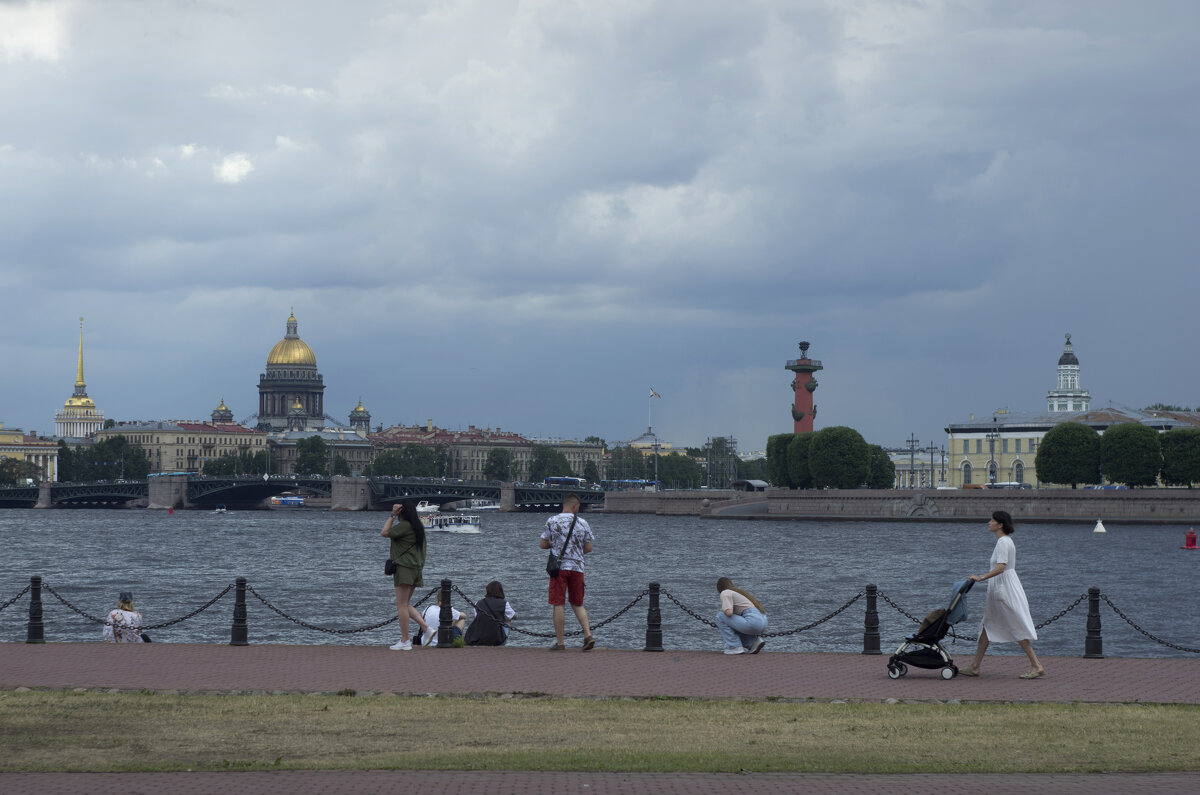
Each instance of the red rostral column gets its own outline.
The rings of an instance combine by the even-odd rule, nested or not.
[[[816,412],[813,394],[818,385],[813,373],[824,368],[819,360],[813,360],[808,357],[809,341],[800,341],[801,358],[788,361],[785,368],[796,374],[792,384],[795,396],[792,411],[795,433],[813,432]]]

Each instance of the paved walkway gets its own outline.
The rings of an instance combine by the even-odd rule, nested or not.
[[[115,645],[96,643],[54,643],[39,645],[0,643],[0,688],[91,688],[188,692],[334,692],[348,688],[364,693],[465,694],[464,682],[488,682],[487,693],[531,693],[567,696],[789,699],[884,701],[889,699],[1000,702],[1131,702],[1200,704],[1200,658],[1115,659],[1043,658],[1048,675],[1032,682],[1017,678],[1028,667],[1023,656],[988,656],[981,677],[942,680],[937,672],[911,668],[907,677],[892,681],[886,674],[886,655],[769,653],[731,657],[714,652],[674,651],[656,653],[598,648],[583,655],[576,646],[560,653],[528,648],[433,649],[393,652],[383,647],[333,646],[228,646],[177,644]],[[235,787],[247,792],[382,792],[417,786],[421,792],[743,792],[819,790],[829,792],[959,792],[966,790],[1073,793],[1138,790],[1143,793],[1200,791],[1198,774],[1063,776],[889,776],[753,774],[674,774],[396,771],[320,772],[89,774],[0,774],[0,790],[7,792],[217,792]],[[404,690],[395,690],[397,670],[403,670]]]

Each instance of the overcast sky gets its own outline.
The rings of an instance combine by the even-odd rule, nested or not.
[[[376,423],[495,426],[536,437],[629,439],[645,431],[651,387],[654,430],[677,447],[732,434],[743,451],[763,449],[768,434],[791,431],[788,361],[804,339],[820,361],[817,427],[848,424],[876,444],[945,442],[944,425],[1001,409],[1040,411],[1069,331],[1095,406],[1200,405],[1197,177],[1200,173],[1200,3],[1107,1],[709,2],[698,0],[339,2],[10,2],[0,3],[0,423],[46,434],[73,388],[80,316],[84,317],[87,392],[109,419],[205,419],[223,397],[239,420],[257,412],[257,380],[292,308],[326,382],[325,409],[344,421],[360,396]]]

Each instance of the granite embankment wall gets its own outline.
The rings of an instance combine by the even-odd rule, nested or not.
[[[1021,490],[797,490],[779,489],[761,493],[722,491],[631,492],[607,494],[605,511],[616,513],[647,513],[729,518],[777,519],[811,518],[815,519],[955,521],[987,519],[994,510],[1007,510],[1017,519],[1028,521],[1067,521],[1200,524],[1200,490],[1158,489],[1107,491],[1059,489]]]

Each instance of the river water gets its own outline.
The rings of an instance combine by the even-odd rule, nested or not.
[[[231,512],[60,509],[56,510],[0,510],[0,544],[7,553],[0,569],[0,605],[14,596],[36,575],[85,612],[104,617],[122,590],[133,590],[146,624],[160,623],[197,609],[240,576],[277,607],[309,624],[338,629],[364,627],[395,615],[391,581],[381,573],[389,545],[379,534],[385,513],[334,513],[313,509]],[[596,535],[595,550],[588,558],[586,605],[593,623],[615,614],[654,581],[710,621],[717,607],[716,578],[725,575],[756,595],[767,609],[772,633],[806,625],[836,610],[870,582],[913,616],[944,606],[955,579],[986,571],[994,540],[984,524],[724,520],[598,513],[587,515]],[[1028,524],[1016,528],[1017,566],[1037,624],[1055,615],[1094,585],[1146,631],[1185,647],[1200,648],[1200,613],[1194,588],[1200,553],[1180,550],[1187,527],[1112,525],[1103,536],[1084,524]],[[445,576],[476,600],[492,578],[500,580],[524,630],[552,632],[546,597],[545,554],[537,545],[546,514],[484,513],[480,533],[430,532],[422,596]],[[329,634],[304,628],[276,615],[250,594],[248,601],[250,643],[387,645],[399,638],[396,624],[356,634]],[[861,652],[865,599],[813,630],[768,640],[767,650]],[[152,632],[155,642],[228,643],[234,599],[232,591],[207,611],[184,622]],[[1101,602],[1105,655],[1137,657],[1192,656],[1146,639]],[[718,632],[691,617],[663,596],[663,647],[718,650]],[[1087,600],[1041,632],[1035,648],[1047,655],[1083,654]],[[99,640],[101,630],[44,592],[46,641]],[[634,649],[644,647],[647,598],[595,634],[601,646]],[[892,651],[915,626],[880,598],[881,646],[886,655]],[[24,641],[29,600],[25,596],[0,614],[0,641]],[[968,595],[970,617],[958,627],[966,634],[976,634],[986,585]],[[946,638],[951,656],[966,657],[975,644]],[[511,644],[526,646],[548,645],[545,639],[513,633]],[[1020,653],[1014,644],[992,645],[996,653]],[[568,610],[568,631],[577,628]]]

